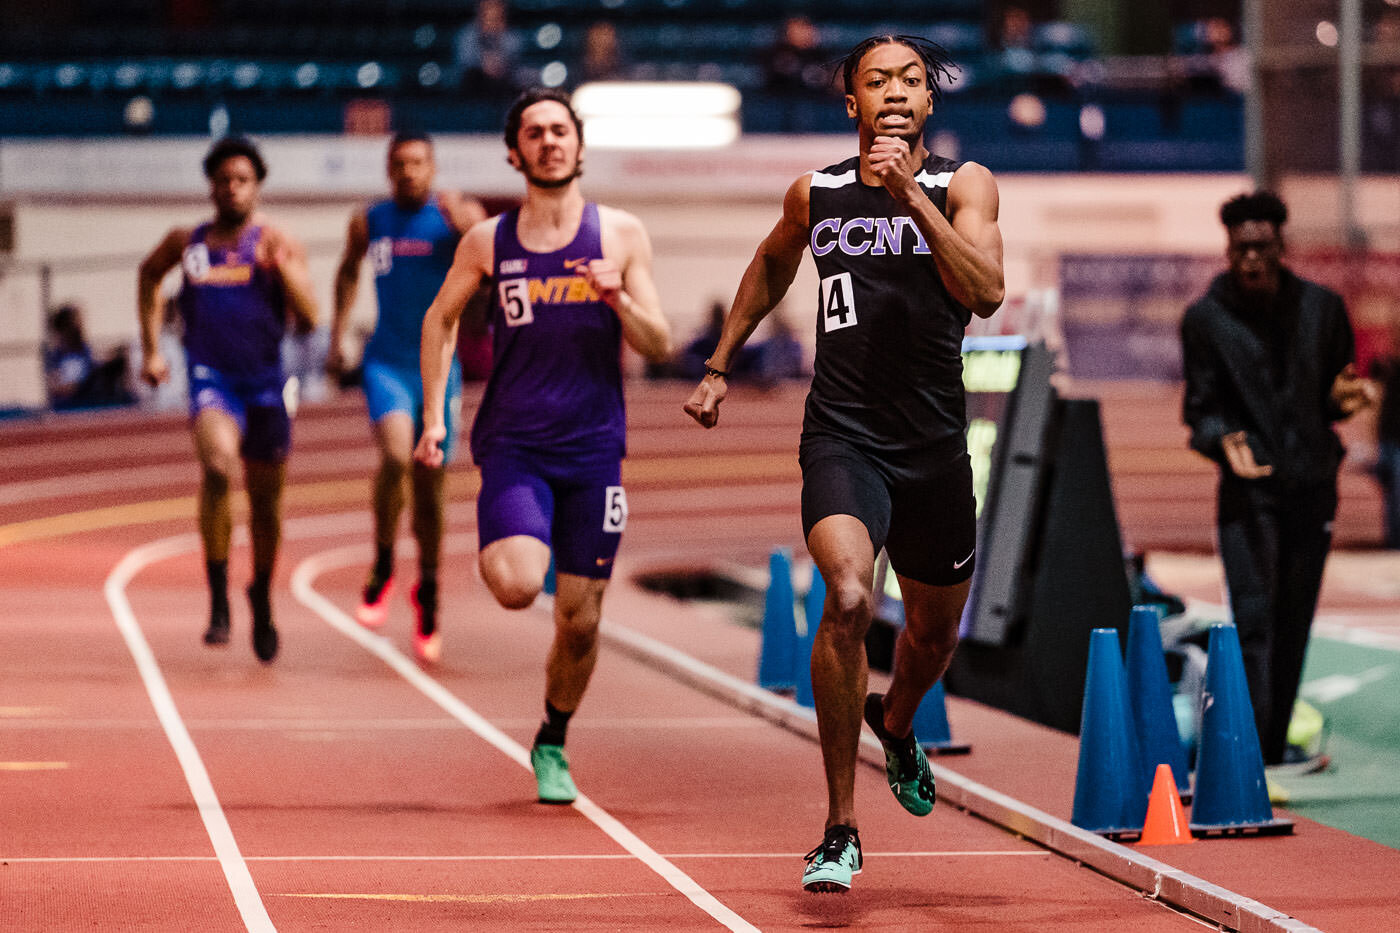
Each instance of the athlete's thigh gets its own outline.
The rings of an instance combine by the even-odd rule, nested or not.
[[[199,411],[193,418],[191,426],[197,457],[204,468],[218,468],[227,472],[236,468],[242,432],[242,421],[222,407],[209,406]]]
[[[556,569],[560,574],[571,574],[586,578],[604,580],[610,577],[627,518],[627,506],[625,492],[620,482],[620,461],[613,460],[610,464],[590,469],[578,480],[555,484],[556,502],[553,530],[553,547]]]
[[[247,418],[239,453],[245,460],[274,464],[284,463],[289,455],[291,446],[291,420],[280,389],[266,388],[249,393],[248,399]]]
[[[504,454],[483,457],[479,462],[482,484],[477,500],[479,546],[483,551],[494,542],[517,536],[526,536],[541,541],[547,548],[551,543],[551,528],[555,511],[554,493],[547,479],[527,457]]]
[[[898,574],[932,586],[947,587],[970,580],[975,565],[976,513],[970,459],[964,451],[950,461],[932,466],[921,475],[900,480],[894,489],[890,533],[885,545],[892,566]]]
[[[230,469],[238,454],[241,438],[246,426],[247,411],[244,399],[220,373],[204,366],[192,367],[190,375],[190,419],[197,454],[203,466]]]
[[[803,436],[799,453],[803,480],[801,503],[804,538],[810,542],[814,531],[826,518],[839,515],[853,516],[865,526],[872,549],[869,557],[871,561],[883,546],[890,527],[891,499],[886,481],[875,464],[866,456],[843,441],[823,435]]]
[[[381,456],[387,460],[406,465],[412,460],[415,437],[413,418],[407,411],[391,411],[374,421],[374,434]]]
[[[376,423],[392,413],[401,413],[409,418],[411,424],[419,407],[411,380],[409,370],[385,363],[371,360],[364,363],[362,384],[369,416],[372,422]]]
[[[906,625],[922,641],[933,639],[955,643],[962,615],[970,589],[970,578],[954,584],[940,586],[923,583],[913,578],[898,574]]]

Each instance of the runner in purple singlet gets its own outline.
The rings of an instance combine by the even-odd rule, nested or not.
[[[493,289],[494,367],[471,433],[471,451],[483,477],[478,507],[480,574],[502,607],[528,608],[542,589],[552,554],[558,576],[554,608],[555,635],[546,666],[545,716],[531,753],[541,802],[570,803],[577,795],[563,750],[567,722],[581,701],[595,663],[601,603],[628,511],[619,471],[626,446],[620,359],[623,340],[650,361],[670,356],[671,335],[651,274],[651,243],[641,223],[630,214],[585,200],[578,187],[583,142],[581,124],[564,93],[536,89],[514,102],[505,121],[509,162],[526,178],[526,195],[522,207],[473,226],[464,237],[442,288],[429,308],[423,326],[424,429],[415,456],[430,467],[442,463],[445,394],[461,311],[480,287]]]
[[[210,621],[203,641],[218,646],[229,641],[230,615],[227,591],[227,567],[232,531],[231,489],[237,463],[241,457],[249,500],[253,580],[247,590],[253,617],[252,640],[258,659],[269,663],[278,652],[278,636],[272,620],[270,589],[280,535],[280,500],[290,442],[290,418],[286,405],[279,347],[289,319],[301,332],[314,329],[318,314],[304,249],[295,238],[268,222],[256,209],[266,166],[256,146],[235,136],[215,143],[203,162],[216,216],[194,228],[173,228],[139,266],[138,302],[144,355],[142,378],[153,387],[169,377],[169,365],[157,348],[162,316],[159,288],[167,273],[179,264],[184,280],[179,302],[184,319],[192,430],[201,470],[198,516],[211,595]]]

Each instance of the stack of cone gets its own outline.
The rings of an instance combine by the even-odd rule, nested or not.
[[[1262,834],[1284,834],[1292,831],[1293,821],[1273,816],[1237,631],[1233,625],[1215,624],[1210,628],[1204,703],[1191,827],[1194,835],[1258,833]]]
[[[797,664],[797,636],[790,557],[784,549],[776,549],[771,553],[769,561],[770,578],[765,596],[758,675],[758,683],[763,688],[777,690],[794,688],[796,684],[795,671]]]
[[[810,666],[813,646],[822,615],[826,592],[824,581],[815,563],[812,568],[811,583],[803,601],[804,628],[797,640],[796,655],[796,679],[795,702],[812,709],[815,705]]]
[[[1129,700],[1143,760],[1144,780],[1149,783],[1155,782],[1157,766],[1164,763],[1170,765],[1180,796],[1190,795],[1187,759],[1177,728],[1160,632],[1160,616],[1157,607],[1139,605],[1132,608],[1128,633],[1126,671]]]
[[[1162,845],[1191,843],[1195,841],[1191,833],[1186,815],[1170,765],[1163,763],[1157,766],[1142,832],[1137,845]]]
[[[1080,828],[1112,837],[1136,834],[1141,830],[1147,805],[1148,787],[1141,766],[1141,757],[1130,711],[1117,630],[1101,628],[1091,631],[1081,723],[1079,757],[1071,822]]]
[[[916,711],[913,722],[913,729],[920,745],[927,752],[950,755],[967,753],[971,751],[970,745],[953,741],[946,709],[946,695],[942,682],[938,681],[925,695]]]

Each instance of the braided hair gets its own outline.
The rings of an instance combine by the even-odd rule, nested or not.
[[[877,46],[887,44],[900,44],[914,51],[920,58],[925,68],[929,88],[935,106],[941,102],[944,83],[951,82],[958,67],[952,60],[949,52],[937,43],[917,36],[898,34],[883,34],[869,37],[856,45],[840,60],[838,67],[846,94],[854,94],[855,72],[865,54]]]

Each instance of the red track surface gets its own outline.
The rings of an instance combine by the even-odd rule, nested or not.
[[[207,603],[193,517],[194,468],[182,422],[118,414],[0,427],[0,582],[0,930],[387,930],[802,929],[1191,930],[1197,921],[947,805],[917,821],[895,805],[875,768],[857,770],[866,869],[847,898],[800,893],[801,855],[818,840],[825,808],[818,753],[813,743],[701,694],[606,647],[591,690],[569,733],[574,772],[588,800],[564,809],[537,804],[523,755],[539,719],[549,616],[541,607],[512,614],[495,606],[476,577],[471,470],[454,472],[442,665],[423,671],[409,659],[410,610],[400,598],[381,639],[348,622],[370,548],[367,498],[373,457],[359,404],[352,400],[306,412],[297,424],[276,603],[284,651],[268,668],[251,657],[246,607],[235,600],[234,645],[217,651],[199,644]],[[757,564],[778,544],[801,550],[795,456],[797,395],[734,393],[720,431],[704,434],[682,423],[675,386],[633,391],[632,457],[626,471],[632,518],[604,615],[743,677],[754,671],[756,638],[712,611],[640,592],[628,580],[641,568],[731,560]],[[1150,853],[1328,929],[1382,929],[1400,855],[1309,823],[1296,839],[1206,843]],[[966,703],[953,705],[955,731],[976,750],[954,768],[1065,817],[1073,789],[1074,740]],[[1324,898],[1296,878],[1316,877],[1320,850],[1343,869]],[[233,581],[246,579],[246,549],[237,548]],[[401,572],[411,579],[413,547],[401,547]]]

